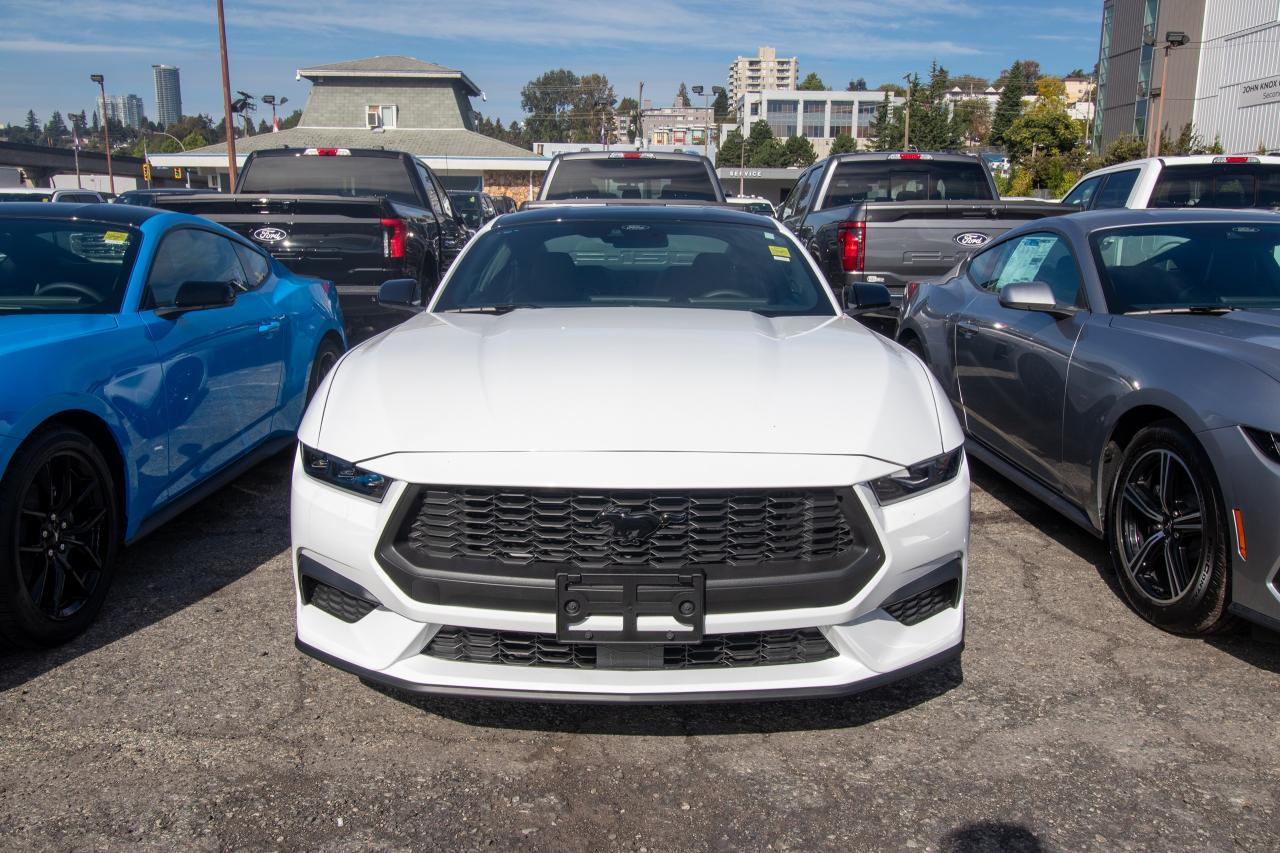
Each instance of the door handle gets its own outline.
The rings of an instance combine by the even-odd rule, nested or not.
[[[957,324],[957,334],[963,337],[969,338],[976,337],[980,331],[977,325],[967,322],[961,322]]]
[[[258,329],[258,334],[265,336],[269,336],[278,331],[281,327],[281,321],[274,319],[260,322]]]

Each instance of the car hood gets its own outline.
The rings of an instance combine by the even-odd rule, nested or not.
[[[1220,315],[1191,315],[1181,314],[1122,316],[1114,317],[1113,326],[1155,336],[1186,345],[1212,350],[1253,366],[1280,382],[1280,311],[1236,311]]]
[[[117,325],[115,316],[104,314],[33,314],[13,315],[0,313],[0,358],[13,353],[112,328]]]
[[[942,452],[937,404],[927,372],[910,354],[846,317],[766,317],[736,310],[611,308],[517,310],[505,315],[423,314],[351,351],[331,375],[318,432],[310,415],[300,435],[304,441],[317,440],[326,452],[356,462],[398,452],[532,451],[632,451],[867,455],[905,465]]]

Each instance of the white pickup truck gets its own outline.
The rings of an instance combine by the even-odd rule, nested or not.
[[[1126,162],[1090,172],[1080,179],[1061,201],[1087,209],[1128,208],[1134,209],[1187,207],[1280,209],[1280,156],[1264,155],[1193,155],[1149,158]]]

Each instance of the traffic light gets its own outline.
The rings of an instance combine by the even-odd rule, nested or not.
[[[142,167],[142,173],[144,180],[149,182],[152,178],[152,174],[151,165],[148,163],[144,163]]]
[[[181,167],[172,167],[172,175],[174,180],[179,180],[179,181],[183,179],[183,171]]]

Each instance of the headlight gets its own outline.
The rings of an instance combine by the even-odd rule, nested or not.
[[[382,500],[390,484],[391,480],[376,473],[360,468],[354,464],[319,451],[304,445],[302,449],[304,471],[310,476],[335,487],[352,492],[378,502]]]
[[[1242,427],[1243,432],[1261,452],[1274,462],[1280,463],[1280,434],[1249,427]]]
[[[958,447],[951,451],[868,482],[880,505],[889,505],[932,489],[954,479],[958,474],[963,458],[963,447]]]

